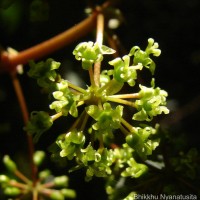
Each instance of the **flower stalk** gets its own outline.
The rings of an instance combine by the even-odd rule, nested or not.
[[[135,103],[130,101],[129,101],[119,98],[111,97],[110,96],[106,97],[107,100],[113,102],[126,105],[133,107],[135,107]]]
[[[102,13],[100,13],[99,15],[98,13],[97,20],[97,28],[96,39],[96,43],[98,43],[100,47],[103,43],[103,39],[104,25],[104,17]],[[100,76],[101,66],[101,62],[99,61],[95,63],[94,66],[94,79],[95,85],[99,87],[100,83]]]
[[[124,99],[130,99],[128,98],[132,99],[139,98],[139,93],[134,93],[130,94],[123,94],[113,95],[107,96],[111,98]]]

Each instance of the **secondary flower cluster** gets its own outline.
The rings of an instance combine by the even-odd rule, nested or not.
[[[83,42],[77,45],[73,52],[74,55],[77,60],[81,60],[82,61],[82,65],[83,69],[87,70],[90,69],[95,62],[99,62],[103,60],[103,54],[113,54],[115,51],[112,49],[104,45],[99,46],[96,42],[94,45],[94,43],[90,41],[91,42]]]
[[[111,149],[106,148],[95,150],[95,149],[90,142],[85,148],[86,140],[84,133],[75,129],[60,137],[57,141],[58,146],[63,150],[59,153],[61,157],[67,157],[70,161],[75,157],[77,164],[71,171],[82,168],[82,167],[86,168],[86,180],[90,180],[94,175],[98,177],[106,177],[112,174],[112,168],[120,170],[123,177],[129,176],[137,178],[144,172],[148,169],[145,164],[138,164],[133,157],[134,149],[127,144],[123,144],[121,148],[117,148]],[[153,147],[149,144],[138,144],[143,141],[139,141],[135,146],[132,143],[131,146],[138,147],[142,153],[144,145],[149,154]],[[145,136],[144,140],[148,137],[149,136]]]
[[[160,115],[161,113],[168,114],[169,112],[169,111],[166,106],[166,102],[167,92],[163,90],[162,91],[159,87],[155,88],[154,87],[154,81],[152,81],[152,87],[150,88],[146,87],[141,85],[139,86],[141,89],[139,93],[140,99],[136,100],[135,102],[135,106],[138,111],[138,112],[134,114],[133,118],[134,120],[143,121],[150,121],[152,120],[154,116]]]
[[[5,155],[3,159],[3,161],[5,165],[9,172],[9,175],[0,175],[0,183],[2,187],[4,194],[13,198],[17,198],[19,196],[24,199],[29,199],[34,190],[35,197],[37,195],[38,197],[45,198],[43,197],[53,200],[63,200],[66,198],[75,198],[76,194],[74,190],[68,188],[69,183],[69,179],[68,176],[62,175],[64,176],[56,176],[56,177],[52,175],[51,171],[46,169],[39,171],[38,176],[38,180],[40,180],[36,182],[36,185],[20,171],[19,170],[15,162],[7,155]],[[36,166],[39,167],[42,163],[43,162],[45,157],[45,153],[42,151],[36,151],[34,154],[33,160]]]

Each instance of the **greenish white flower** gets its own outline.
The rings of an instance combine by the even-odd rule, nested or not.
[[[122,59],[121,58],[117,58],[109,62],[109,64],[114,66],[113,75],[113,76],[117,81],[122,82],[127,82],[130,86],[134,86],[135,85],[135,81],[137,78],[137,71],[135,70],[142,70],[143,66],[139,62],[138,64],[134,66],[130,66],[130,57],[128,55],[124,55]]]
[[[148,88],[148,87],[140,85],[141,91],[140,89],[139,96],[141,98],[135,101],[135,106],[138,111],[137,113],[133,115],[133,119],[135,120],[142,121],[147,120],[145,121],[150,121],[152,120],[154,116],[160,115],[161,113],[168,114],[169,112],[168,108],[166,106],[166,98],[168,95],[166,91],[164,90],[162,90],[158,87],[154,89],[153,87]]]
[[[95,62],[99,62],[103,60],[103,55],[106,54],[112,54],[116,51],[104,45],[99,45],[98,43],[94,43],[90,41],[88,42],[83,42],[77,45],[74,50],[73,53],[73,54],[77,60],[81,60],[82,61],[82,65],[83,69],[87,70],[91,68]]]

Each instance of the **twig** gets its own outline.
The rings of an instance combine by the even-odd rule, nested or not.
[[[27,177],[18,170],[16,170],[15,169],[14,174],[25,183],[30,184],[31,182]]]
[[[94,26],[96,23],[97,12],[94,12],[93,14],[78,24],[71,28],[58,35],[47,40],[39,44],[27,49],[20,52],[16,55],[10,55],[6,52],[1,53],[1,63],[2,61],[4,67],[9,71],[11,71],[15,70],[17,65],[22,64],[27,64],[29,60],[34,59],[32,60],[36,60],[49,54],[75,41],[81,37],[82,37],[92,30]]]
[[[28,184],[20,183],[16,181],[11,180],[9,183],[10,186],[17,187],[21,189],[27,189],[28,186],[26,185]]]
[[[10,73],[12,80],[13,85],[15,90],[22,113],[24,124],[26,125],[29,119],[29,115],[26,103],[22,90],[20,83],[15,72],[11,72],[13,73]],[[36,178],[37,168],[34,163],[33,161],[34,147],[32,137],[31,135],[27,133],[27,137],[29,152],[31,165],[32,173],[33,184],[37,183],[36,182]]]
[[[102,6],[97,9],[87,18],[74,26],[59,34],[39,44],[29,48],[20,52],[16,55],[11,55],[7,52],[6,51],[2,51],[0,57],[1,67],[5,68],[5,70],[10,71],[15,71],[17,66],[20,64],[27,64],[31,59],[36,60],[56,51],[69,44],[86,35],[95,27],[96,23],[96,19],[99,13],[101,13],[103,9],[104,9],[110,5],[110,1],[106,1]]]
[[[17,75],[18,74],[14,73],[9,74],[11,75],[12,82],[15,90],[16,95],[18,99],[22,113],[24,124],[28,124],[27,123],[29,119],[29,115],[26,103],[22,90],[20,83],[17,77]]]

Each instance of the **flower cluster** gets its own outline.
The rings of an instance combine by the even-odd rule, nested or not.
[[[103,60],[103,54],[113,54],[115,51],[112,49],[104,45],[99,46],[98,43],[94,43],[90,41],[91,42],[83,42],[77,45],[74,50],[73,53],[73,54],[77,60],[81,60],[82,61],[82,65],[83,69],[87,70],[90,69],[95,62],[99,62]]]
[[[142,70],[142,66],[143,67],[141,63],[136,64],[138,65],[130,66],[130,57],[128,55],[124,55],[122,59],[121,58],[117,58],[109,62],[109,64],[114,66],[114,68],[113,75],[116,80],[120,82],[127,82],[130,86],[134,86],[135,85],[135,81],[137,78],[137,74],[136,70]]]
[[[74,199],[76,196],[76,194],[74,190],[68,188],[69,184],[69,180],[68,176],[62,175],[64,176],[53,176],[50,170],[45,169],[38,172],[38,180],[40,180],[36,182],[36,185],[20,171],[19,170],[15,162],[7,155],[5,155],[3,159],[3,161],[9,172],[9,174],[5,175],[0,175],[0,183],[2,187],[4,194],[12,198],[17,199],[18,199],[18,197],[26,199],[30,197],[30,195],[34,190],[34,196],[39,196],[37,197],[45,198],[43,197],[53,200],[57,200],[55,199],[63,200],[66,198]],[[33,160],[36,166],[39,167],[43,162],[45,157],[45,153],[42,151],[36,151],[34,154]]]
[[[69,171],[73,171],[83,167],[86,168],[86,180],[91,180],[92,176],[102,177],[106,177],[112,174],[112,171],[118,169],[121,171],[121,176],[126,177],[128,176],[137,178],[138,177],[147,170],[146,165],[137,163],[133,157],[134,149],[127,144],[123,144],[121,148],[110,149],[106,148],[95,150],[90,142],[84,149],[85,138],[82,132],[75,130],[73,130],[57,140],[57,145],[63,150],[59,153],[61,157],[66,157],[71,161],[74,157],[78,165]],[[144,144],[139,144],[142,145]]]
[[[140,47],[136,46],[135,46],[131,49],[129,54],[130,56],[134,56],[133,62],[136,66],[139,63],[143,64],[142,65],[150,70],[152,74],[154,74],[155,68],[156,66],[154,61],[150,58],[150,54],[153,54],[153,56],[159,56],[161,54],[161,50],[157,48],[159,47],[158,43],[154,43],[154,41],[151,37],[149,40],[148,38],[148,45],[144,52],[142,49],[141,51]]]
[[[80,148],[82,148],[85,142],[85,136],[84,136],[82,131],[78,131],[75,129],[72,131],[67,133],[62,140],[60,137],[57,141],[58,146],[63,150],[60,152],[60,156],[63,157],[67,156],[69,160],[73,159],[73,157],[77,155]]]
[[[100,177],[105,177],[106,175],[111,173],[111,171],[109,167],[112,163],[110,158],[109,151],[108,152],[106,148],[101,152],[97,150],[96,151],[90,142],[86,147],[84,147],[86,140],[85,142],[85,137],[82,131],[78,131],[75,129],[70,132],[68,132],[65,136],[61,137],[57,141],[58,146],[63,150],[59,153],[61,157],[67,157],[71,161],[74,157],[77,162],[78,165],[71,169],[71,171],[84,167],[87,169],[86,172],[86,180],[90,180],[94,175]]]
[[[112,133],[114,129],[119,129],[120,125],[120,120],[122,116],[123,112],[123,106],[118,105],[114,111],[109,103],[104,103],[103,106],[103,110],[99,109],[98,106],[94,105],[89,105],[91,106],[86,107],[86,112],[97,122],[92,125],[92,129],[100,133],[100,135],[105,134],[113,136],[112,135]]]
[[[56,88],[54,88],[55,84],[54,84],[57,79],[59,79],[59,76],[56,71],[60,66],[60,63],[53,60],[54,59],[48,58],[44,63],[43,61],[36,63],[34,61],[30,61],[30,70],[28,71],[28,75],[31,77],[36,79],[39,86],[44,88],[50,90],[50,92]]]
[[[143,174],[148,169],[145,165],[137,162],[136,153],[144,161],[159,144],[159,140],[156,136],[158,127],[153,128],[148,124],[144,124],[137,127],[132,125],[136,121],[151,121],[154,117],[163,113],[168,115],[169,111],[166,106],[166,102],[167,92],[155,86],[153,78],[150,88],[139,84],[140,89],[137,93],[127,94],[120,94],[125,83],[130,87],[134,87],[138,81],[137,76],[138,70],[142,70],[147,67],[153,75],[155,68],[155,64],[150,56],[160,56],[160,51],[158,45],[153,39],[149,39],[147,47],[144,52],[137,46],[133,47],[128,55],[126,55],[121,58],[116,58],[108,62],[114,68],[102,71],[99,75],[100,84],[94,84],[92,67],[98,62],[103,61],[103,54],[114,54],[114,50],[106,46],[91,42],[85,42],[78,44],[73,52],[76,59],[82,62],[82,68],[89,71],[91,85],[86,89],[77,86],[62,78],[55,70],[59,67],[59,63],[52,60],[37,64],[31,63],[31,68],[28,74],[37,79],[40,86],[45,88],[49,88],[50,96],[53,100],[49,108],[57,113],[51,116],[44,112],[33,112],[30,121],[26,126],[25,130],[38,137],[45,131],[50,128],[54,121],[61,117],[67,117],[71,115],[76,119],[70,128],[58,137],[55,143],[57,147],[53,154],[61,157],[65,157],[69,160],[74,160],[76,164],[70,171],[82,168],[86,169],[86,180],[90,180],[93,176],[102,177],[106,177],[111,176],[114,171],[118,171],[121,177],[126,177],[128,176],[136,178]],[[128,121],[124,115],[124,106],[134,108],[133,121]],[[117,139],[120,134],[121,140]]]
[[[53,121],[49,114],[43,111],[33,111],[31,114],[30,120],[29,121],[24,129],[26,131],[30,134],[34,135],[34,141],[37,142],[41,135],[46,131],[53,125]]]
[[[147,126],[143,128],[138,127],[134,129],[134,132],[130,133],[126,138],[126,140],[127,144],[137,152],[141,158],[146,159],[148,155],[151,155],[153,150],[159,145],[159,141],[158,139],[154,140],[150,139],[151,136],[157,133],[158,126],[157,124],[155,129],[151,127]]]
[[[55,101],[53,101],[51,105],[50,103],[50,109],[55,109],[56,112],[62,112],[63,116],[67,116],[69,112],[73,117],[77,117],[78,116],[78,112],[76,103],[79,99],[79,95],[74,95],[70,89],[69,90],[67,81],[62,80],[61,82],[57,84],[57,86],[58,90],[52,93],[53,97],[57,100]]]
[[[163,90],[162,91],[159,87],[155,88],[154,87],[154,83],[153,86],[149,88],[141,85],[140,86],[141,89],[139,93],[140,99],[136,100],[135,102],[135,106],[138,111],[138,112],[134,114],[133,118],[134,120],[143,121],[151,121],[155,115],[156,116],[159,115],[163,112],[164,114],[168,114],[169,112],[168,108],[166,106],[166,102],[167,92]]]

